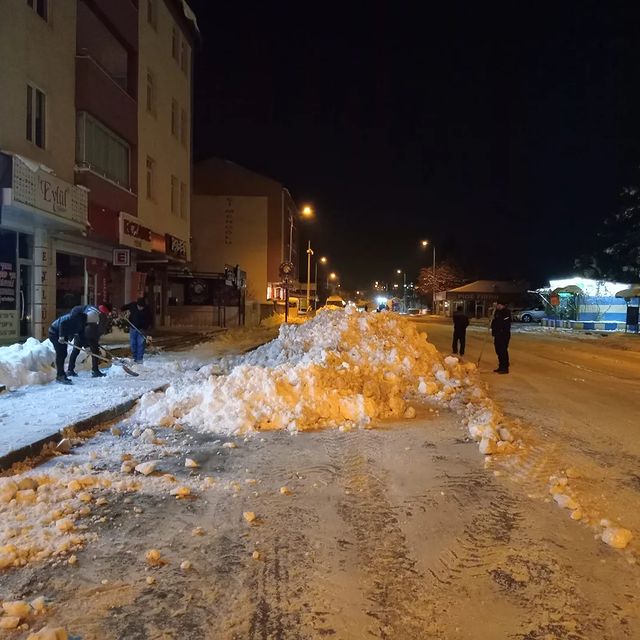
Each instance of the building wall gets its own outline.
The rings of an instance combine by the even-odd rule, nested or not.
[[[192,245],[192,255],[193,269],[200,272],[224,272],[225,263],[232,266],[239,265],[247,274],[247,299],[266,303],[266,296],[268,277],[268,254],[266,241],[268,225],[268,198],[264,196],[217,196],[197,195],[193,197],[192,208],[193,223],[198,232],[194,234]]]
[[[297,231],[295,224],[298,214],[295,204],[288,191],[278,182],[249,170],[232,162],[216,158],[210,158],[197,163],[194,167],[194,195],[209,195],[224,196],[230,194],[238,196],[263,196],[268,198],[267,234],[265,238],[267,257],[267,281],[276,282],[280,281],[279,266],[283,260],[288,259],[289,229],[289,211],[292,215],[294,220],[293,247],[293,261],[297,266],[297,254],[296,245]],[[198,223],[194,220],[194,229],[198,227]]]
[[[61,178],[73,183],[73,170],[75,158],[75,109],[74,105],[75,81],[76,1],[50,2],[50,13],[48,21],[43,20],[24,0],[0,0],[0,84],[0,149],[14,152],[48,166]],[[46,94],[46,125],[45,150],[26,140],[26,126],[27,80]]]
[[[191,153],[191,83],[193,48],[183,24],[174,7],[174,3],[156,0],[156,14],[155,27],[147,20],[147,3],[140,3],[139,28],[138,117],[138,167],[139,181],[138,216],[143,224],[155,231],[170,234],[188,242],[190,235]],[[154,78],[155,96],[153,110],[149,111],[147,103],[147,74],[149,70]],[[154,181],[152,197],[147,197],[147,155],[154,160]],[[178,179],[177,212],[171,212],[171,176]],[[179,29],[178,61],[172,55],[173,26]],[[172,103],[174,99],[177,104],[177,135],[172,134]],[[186,41],[188,56],[186,71],[181,67],[182,41]],[[184,185],[184,211],[180,211],[180,185]],[[182,119],[181,114],[184,109],[186,130],[181,134]]]

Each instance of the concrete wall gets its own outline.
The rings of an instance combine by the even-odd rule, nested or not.
[[[50,2],[50,13],[48,21],[43,20],[24,0],[0,0],[0,148],[17,153],[46,165],[55,171],[58,176],[70,182],[74,183],[75,143],[75,54],[76,32],[76,0],[66,0],[62,2]],[[27,82],[31,83],[46,94],[46,128],[45,149],[40,148],[26,139],[26,122]]]
[[[218,196],[194,195],[192,204],[193,226],[198,231],[194,235],[192,243],[192,254],[193,270],[201,272],[222,272],[226,263],[233,266],[237,264],[247,273],[247,299],[265,303],[268,278],[268,252],[267,241],[268,219],[268,198],[264,196]]]
[[[138,215],[142,224],[159,233],[168,233],[186,241],[188,251],[190,232],[191,158],[191,83],[193,50],[191,42],[187,43],[189,64],[185,73],[172,54],[173,25],[179,26],[180,42],[188,37],[184,24],[173,10],[173,4],[160,0],[157,3],[157,30],[147,21],[146,2],[140,4],[139,27],[138,119],[138,166],[139,182]],[[184,216],[171,212],[171,178],[172,174],[186,187]],[[148,199],[146,188],[147,155],[155,160],[155,196]],[[147,111],[147,70],[153,73],[156,88],[155,113]],[[172,99],[178,103],[178,133],[175,137],[171,131]],[[180,138],[181,109],[187,113],[184,144]],[[180,209],[180,197],[178,189],[177,202]]]

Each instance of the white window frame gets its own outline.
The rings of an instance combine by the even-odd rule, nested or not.
[[[146,195],[148,200],[156,201],[156,162],[151,156],[147,155],[146,160]]]
[[[178,28],[176,24],[174,24],[172,30],[172,58],[178,62],[180,61],[180,33]]]
[[[178,102],[172,97],[171,112],[171,133],[177,140],[179,137],[179,114],[180,108]]]
[[[179,214],[178,208],[179,206],[179,180],[175,175],[171,175],[171,183],[170,200],[171,212],[174,216]]]
[[[30,8],[40,17],[46,22],[49,22],[50,10],[50,4],[49,0],[27,0],[27,6]],[[42,12],[39,10],[38,5],[40,1],[42,5]]]
[[[180,62],[181,69],[184,74],[188,74],[190,54],[190,49],[189,44],[186,38],[182,37],[181,45]]]
[[[157,93],[156,74],[149,68],[147,68],[146,97],[146,104],[147,112],[155,116],[157,113]]]
[[[158,21],[157,0],[146,0],[146,14],[147,22],[156,32],[158,27]]]
[[[180,140],[182,145],[186,148],[187,146],[187,138],[188,140],[187,129],[188,125],[187,120],[187,115],[186,110],[182,108],[180,114]]]
[[[31,82],[27,82],[27,91],[25,121],[25,136],[27,140],[39,148],[46,149],[47,137],[47,94],[35,84]],[[42,95],[43,105],[41,117],[42,122],[41,131],[41,144],[38,144],[36,130],[38,108],[38,94]]]
[[[180,180],[180,192],[179,196],[180,204],[180,217],[185,220],[187,216],[187,191],[186,184]]]

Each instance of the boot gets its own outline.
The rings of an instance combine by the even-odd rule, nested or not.
[[[78,377],[78,374],[73,369],[69,369],[68,371],[67,369],[66,376],[69,377]]]
[[[67,385],[71,385],[72,381],[64,375],[62,375],[56,377],[56,382],[62,384]]]
[[[93,371],[92,372],[92,377],[95,378],[99,378],[104,377],[107,375],[105,374],[99,370],[95,370]]]

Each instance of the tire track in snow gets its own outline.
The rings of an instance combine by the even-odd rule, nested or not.
[[[339,514],[351,534],[360,567],[360,588],[369,604],[365,613],[373,620],[366,632],[366,636],[388,640],[402,638],[408,640],[437,637],[433,603],[424,583],[424,577],[416,568],[416,561],[413,557],[404,534],[398,522],[398,508],[391,503],[386,492],[384,475],[380,465],[376,465],[372,434],[362,432],[359,438],[353,440],[341,453],[344,476],[345,497],[339,508]]]

